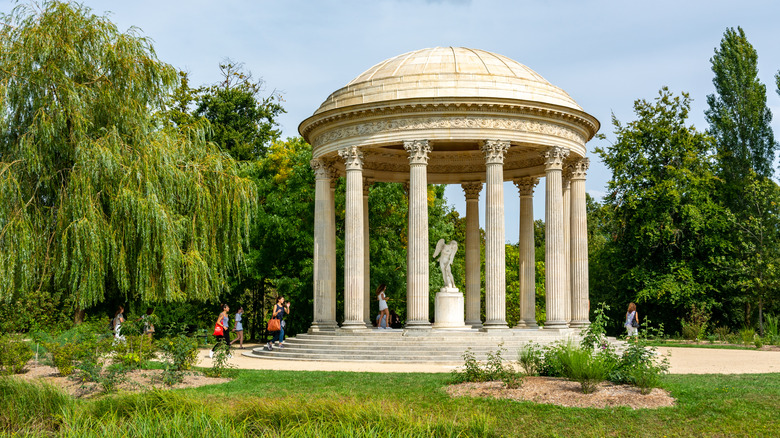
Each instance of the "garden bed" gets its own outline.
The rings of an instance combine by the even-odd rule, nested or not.
[[[446,388],[447,393],[454,397],[473,397],[505,399],[555,405],[567,407],[594,408],[603,408],[623,406],[635,409],[650,409],[675,406],[676,401],[668,391],[655,387],[648,395],[642,395],[637,387],[629,385],[619,385],[608,382],[599,383],[597,391],[589,394],[583,394],[579,383],[560,378],[531,376],[525,378],[523,383],[519,388],[513,389],[506,388],[505,384],[500,381],[484,382],[470,382],[455,384]]]
[[[169,386],[163,383],[161,377],[164,370],[156,369],[137,369],[126,372],[115,389],[129,392],[153,389],[168,389],[191,388],[228,382],[231,379],[207,377],[196,371],[185,372],[182,382]],[[25,373],[16,375],[17,378],[30,381],[41,381],[62,389],[72,396],[78,398],[86,398],[101,394],[105,392],[97,382],[81,382],[76,375],[65,377],[61,376],[55,367],[31,363],[27,365]]]

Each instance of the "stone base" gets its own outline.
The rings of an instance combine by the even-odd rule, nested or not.
[[[435,322],[432,328],[441,329],[447,329],[451,328],[462,329],[466,328],[464,320],[464,298],[462,293],[456,288],[443,288],[436,294],[435,301]]]
[[[467,327],[470,327],[474,329],[481,329],[483,325],[482,323],[483,322],[479,320],[477,321],[466,321],[465,323]]]
[[[325,323],[313,322],[307,333],[328,332],[334,332],[339,328],[337,323],[333,322],[329,323]]]
[[[521,321],[523,320],[519,321],[515,328],[520,329],[537,329],[539,328],[538,324],[534,321]]]

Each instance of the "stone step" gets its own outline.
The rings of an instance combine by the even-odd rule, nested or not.
[[[244,356],[263,359],[298,360],[308,361],[418,363],[463,363],[463,354],[469,349],[479,361],[486,361],[489,353],[495,353],[501,346],[503,360],[517,361],[517,352],[525,345],[531,342],[543,345],[568,339],[577,344],[580,339],[578,331],[570,330],[555,331],[531,330],[511,330],[487,333],[474,330],[460,331],[436,330],[367,330],[359,332],[338,331],[305,333],[286,339],[284,348],[267,351],[262,348],[256,348]]]

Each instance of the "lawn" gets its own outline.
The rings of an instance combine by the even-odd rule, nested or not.
[[[384,437],[471,436],[490,437],[513,436],[624,436],[628,437],[697,436],[780,436],[780,374],[724,375],[668,375],[663,378],[663,385],[678,401],[678,406],[653,410],[567,408],[516,401],[468,398],[452,399],[443,390],[451,378],[448,374],[421,374],[265,371],[243,370],[231,383],[183,390],[111,395],[92,400],[79,400],[6,378],[0,379],[0,427],[7,434],[16,431],[28,436],[110,437],[175,436],[239,437],[286,436],[377,436]]]

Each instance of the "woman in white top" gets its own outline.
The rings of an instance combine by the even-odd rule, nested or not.
[[[385,323],[385,328],[389,328],[390,321],[390,317],[387,302],[389,299],[385,296],[386,284],[380,284],[377,290],[377,299],[379,303],[379,320],[377,326],[380,330],[382,327],[383,316]]]

